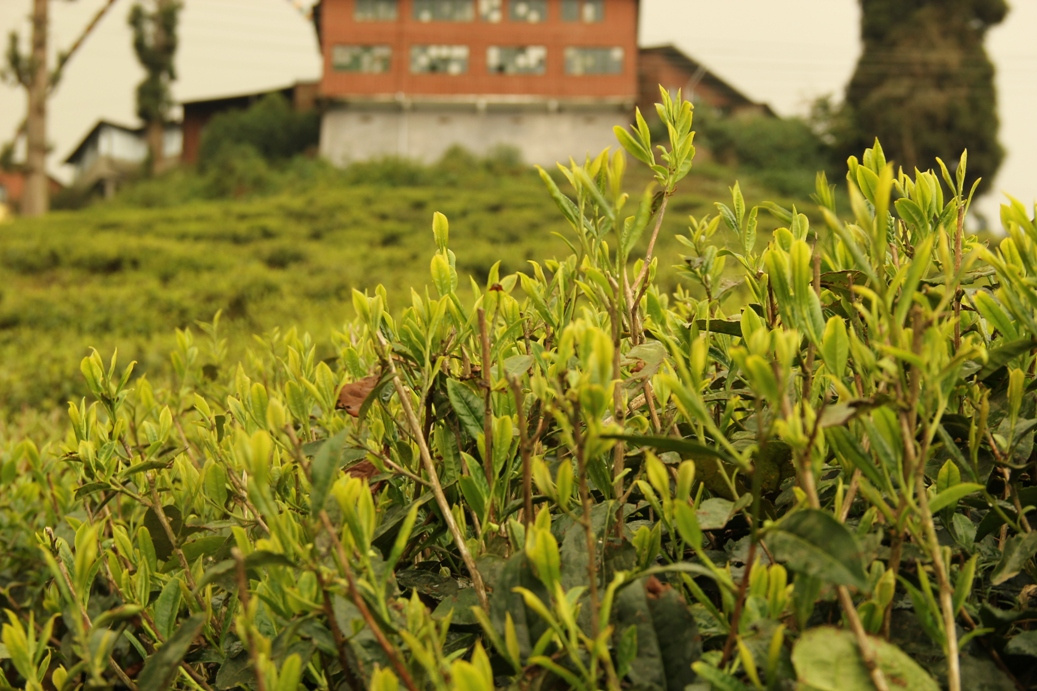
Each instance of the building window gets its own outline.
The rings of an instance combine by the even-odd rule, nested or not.
[[[492,73],[538,75],[545,74],[547,50],[545,46],[501,47],[497,46],[492,46],[487,49],[487,62],[488,70]]]
[[[354,13],[354,19],[360,21],[392,21],[397,19],[397,0],[355,0]]]
[[[390,72],[391,52],[390,45],[334,45],[332,49],[332,70],[347,72],[377,74]]]
[[[605,48],[567,47],[565,51],[565,73],[571,75],[600,74],[621,74],[623,70],[624,50],[620,47]]]
[[[474,21],[474,0],[414,0],[413,7],[413,18],[421,22],[440,21]]]
[[[587,23],[600,22],[604,21],[604,0],[562,0],[562,17],[563,21],[581,21]]]
[[[502,19],[502,0],[479,0],[479,8],[480,18],[484,21],[494,23],[499,23]]]
[[[411,47],[411,72],[417,74],[435,73],[455,75],[466,73],[468,69],[469,49],[467,45],[421,45]]]
[[[509,17],[513,21],[536,23],[545,21],[547,17],[547,0],[513,0],[509,3],[510,9]]]

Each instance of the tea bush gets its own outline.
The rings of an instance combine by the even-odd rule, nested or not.
[[[0,682],[31,688],[428,688],[863,689],[1008,688],[1034,684],[1033,442],[1037,421],[1033,391],[1037,312],[1031,269],[1037,262],[1037,224],[1017,202],[1003,208],[1006,239],[993,251],[962,230],[969,203],[965,155],[952,172],[897,172],[877,144],[848,165],[849,219],[839,217],[828,181],[819,175],[815,195],[823,222],[813,225],[799,210],[765,202],[749,208],[737,183],[713,216],[688,219],[683,274],[697,289],[661,292],[656,241],[675,190],[693,165],[692,108],[664,91],[659,109],[668,140],[653,146],[644,120],[616,133],[623,150],[559,168],[563,186],[544,170],[540,175],[568,228],[569,254],[508,274],[495,265],[464,293],[446,215],[435,213],[429,287],[418,288],[395,310],[384,287],[351,293],[356,318],[323,343],[292,329],[270,332],[238,363],[231,362],[219,322],[177,332],[169,382],[134,376],[134,363],[93,352],[80,366],[91,397],[70,402],[65,439],[49,446],[9,440],[0,455],[3,625]],[[628,156],[648,167],[653,179],[640,195],[628,196],[623,185]],[[760,211],[781,224],[765,237]],[[717,247],[723,227],[737,239],[733,247]]]
[[[242,357],[254,334],[293,323],[323,344],[348,315],[351,290],[383,284],[397,312],[426,271],[426,221],[434,209],[449,214],[456,239],[464,244],[460,268],[482,277],[496,259],[503,259],[502,273],[520,271],[527,261],[564,252],[565,220],[560,220],[535,171],[508,169],[509,155],[504,151],[472,168],[412,165],[422,179],[410,185],[386,171],[385,178],[373,173],[381,161],[339,171],[317,161],[297,160],[277,173],[275,194],[199,202],[198,177],[176,173],[137,184],[112,202],[75,213],[53,213],[42,219],[18,219],[0,228],[0,419],[24,410],[61,406],[88,393],[82,380],[68,375],[91,347],[139,361],[135,371],[161,382],[166,376],[174,329],[210,321],[218,310],[224,311],[222,330],[234,361]],[[677,261],[682,213],[702,214],[712,208],[709,195],[722,193],[732,173],[724,168],[694,173],[695,194],[676,192],[660,238],[658,253]],[[660,266],[659,285],[670,289],[678,279],[669,259]],[[768,191],[750,187],[750,192],[765,195]]]

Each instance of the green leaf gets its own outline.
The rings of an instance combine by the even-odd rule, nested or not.
[[[1011,318],[996,299],[988,292],[980,290],[972,294],[972,301],[974,306],[987,323],[1005,339],[1013,340],[1018,338],[1018,330]]]
[[[433,283],[441,297],[451,294],[456,287],[456,277],[452,271],[447,258],[443,253],[437,253],[432,257],[430,268]]]
[[[433,213],[433,233],[438,250],[443,251],[447,249],[449,236],[449,225],[447,217],[439,211]]]
[[[454,379],[448,379],[446,383],[447,394],[452,407],[457,415],[465,430],[473,440],[478,438],[483,432],[483,421],[485,410],[484,401],[469,387]]]
[[[645,149],[645,148],[639,139],[635,139],[624,127],[616,125],[613,129],[615,136],[622,147],[629,153],[637,159],[649,165],[654,164],[654,158],[650,150]]]
[[[742,337],[741,319],[735,320],[728,320],[714,319],[710,320],[702,319],[697,319],[694,324],[702,331],[708,331],[714,333],[738,337]]]
[[[80,499],[96,492],[106,490],[111,488],[111,485],[107,482],[94,482],[84,484],[78,487],[75,492],[75,498]]]
[[[618,644],[636,652],[629,660],[629,677],[634,688],[683,689],[696,679],[691,665],[701,657],[702,645],[694,615],[675,589],[653,578],[642,578],[620,589],[616,597],[611,624],[624,633]]]
[[[1006,540],[1001,559],[991,577],[991,584],[996,586],[1008,581],[1022,571],[1027,562],[1037,553],[1037,532],[1031,532],[1021,536],[1012,536]]]
[[[177,676],[179,665],[187,653],[193,641],[201,633],[207,617],[204,613],[198,613],[185,620],[176,633],[161,646],[154,655],[148,657],[142,670],[137,680],[138,687],[142,689],[149,689],[160,690],[169,688],[172,683]]]
[[[935,514],[945,507],[952,506],[964,497],[975,492],[982,491],[984,486],[977,483],[961,483],[952,486],[938,493],[936,497],[930,502],[930,511]]]
[[[975,540],[980,541],[987,535],[991,534],[1002,526],[1005,522],[996,511],[991,510],[986,514],[977,527]],[[1037,487],[1029,487],[1019,490],[1018,495],[1021,507],[1025,510],[1026,508],[1037,506]],[[1015,513],[1014,508],[1010,508],[1006,505],[1003,510],[1010,516],[1015,517]]]
[[[167,581],[154,605],[154,619],[160,635],[167,639],[172,635],[181,600],[181,582],[176,576]]]
[[[1005,646],[1005,653],[1012,655],[1017,655],[1037,658],[1037,631],[1024,631],[1012,637]]]
[[[924,213],[919,205],[913,200],[906,198],[900,198],[893,203],[900,218],[909,226],[924,230],[928,230],[928,223]]]
[[[343,447],[348,434],[348,429],[343,429],[330,438],[323,444],[311,463],[310,470],[311,489],[310,500],[310,515],[316,517],[323,508],[335,474],[339,468]]]
[[[547,188],[550,195],[567,220],[573,227],[579,229],[582,225],[582,221],[579,209],[572,200],[562,193],[555,182],[545,170],[539,166],[536,167],[542,180]]]
[[[561,565],[558,545],[550,530],[532,527],[532,535],[527,537],[526,556],[534,567],[537,577],[542,581],[549,591],[553,591],[561,576]]]
[[[651,219],[654,215],[662,198],[660,193],[655,193],[651,184],[646,189],[640,202],[635,216],[629,217],[625,220],[620,245],[621,257],[627,257],[640,238]]]
[[[701,502],[696,510],[699,526],[702,530],[718,530],[724,527],[733,515],[735,505],[732,501],[719,497],[712,497]]]
[[[821,342],[821,352],[823,361],[826,367],[835,377],[840,378],[844,375],[849,353],[849,341],[844,319],[834,315],[828,321],[825,326]]]
[[[481,519],[486,515],[487,503],[487,496],[488,492],[484,493],[484,489],[486,485],[484,476],[481,483],[476,480],[479,474],[471,475],[462,476],[458,478],[458,485],[465,500],[475,514]]]
[[[845,585],[864,590],[868,584],[862,561],[862,550],[853,533],[829,514],[817,509],[805,509],[792,514],[778,524],[770,546],[778,561],[785,561],[790,569],[816,577],[830,584]]]
[[[849,631],[832,627],[817,627],[804,632],[793,648],[792,659],[801,687],[815,691],[873,691],[874,687],[853,633]],[[913,691],[938,691],[940,687],[923,668],[895,645],[880,638],[868,636],[868,640],[877,662],[891,689],[909,689]]]
[[[688,544],[697,550],[701,550],[703,543],[703,537],[694,508],[690,504],[683,502],[678,502],[674,504],[676,525],[681,538]]]
[[[1037,338],[1032,338],[1019,339],[1005,343],[996,348],[987,351],[987,360],[980,370],[977,377],[981,380],[985,379],[1018,356],[1029,353],[1037,347]]]

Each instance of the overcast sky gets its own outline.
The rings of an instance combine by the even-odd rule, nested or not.
[[[812,99],[828,93],[840,97],[859,55],[857,0],[641,0],[640,42],[644,45],[673,43],[755,100],[767,102],[782,115],[805,114]],[[319,71],[304,24],[293,21],[291,0],[187,0],[182,22],[176,95],[183,100],[282,86],[295,74]],[[992,189],[997,191],[981,204],[983,212],[994,215],[1005,191],[1031,206],[1037,201],[1037,132],[1032,124],[1037,106],[1037,43],[1032,36],[1037,23],[1037,0],[1008,0],[1013,7],[1005,22],[988,33],[987,47],[996,65],[1001,126],[1000,137],[1008,154]],[[100,116],[133,123],[133,88],[141,73],[130,48],[125,16],[133,0],[120,0],[69,67],[53,102],[50,138],[58,155],[65,156]],[[52,2],[52,22],[56,47],[66,47],[106,0],[78,0],[74,2]],[[18,91],[4,86],[0,91],[0,138],[5,139],[24,115],[24,100]],[[0,37],[24,23],[31,0],[0,0]]]

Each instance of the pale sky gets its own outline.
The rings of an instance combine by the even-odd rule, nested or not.
[[[755,100],[768,103],[781,115],[805,114],[812,99],[828,93],[840,98],[859,54],[857,0],[641,0],[640,43],[647,46],[671,42]],[[181,46],[178,55],[179,78],[174,95],[185,100],[247,92],[287,85],[296,78],[316,78],[320,68],[305,23],[295,21],[290,0],[188,0],[181,21]],[[1037,23],[1037,0],[1009,0],[1012,8],[1005,22],[988,33],[987,48],[996,65],[1002,142],[1008,153],[992,189],[997,191],[980,202],[980,209],[995,223],[1002,192],[1008,192],[1031,208],[1037,199],[1037,130],[1031,125],[1037,106],[1037,44],[1032,35]],[[66,71],[64,81],[52,101],[49,136],[54,146],[54,161],[66,156],[101,116],[134,125],[133,90],[141,74],[132,52],[125,18],[133,0],[119,0]],[[106,0],[80,0],[50,3],[55,47],[66,47]],[[0,86],[0,139],[5,139],[24,115],[24,99],[18,90]],[[31,0],[0,0],[0,35],[6,48],[6,35],[12,27],[25,26]]]

